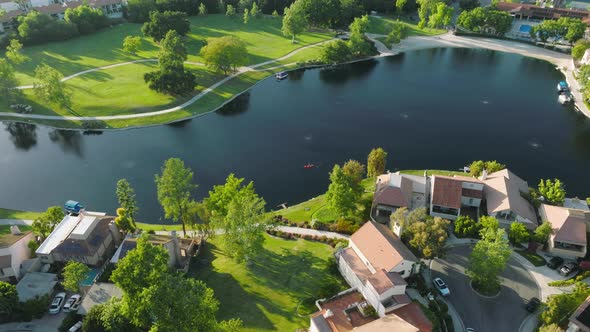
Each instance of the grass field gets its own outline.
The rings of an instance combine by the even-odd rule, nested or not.
[[[215,292],[215,296],[220,302],[220,310],[217,317],[221,320],[239,318],[244,322],[243,331],[294,331],[298,328],[308,328],[310,319],[306,316],[300,317],[296,312],[298,305],[303,301],[315,297],[323,284],[336,280],[345,288],[343,280],[326,272],[326,265],[333,252],[332,248],[322,243],[303,240],[285,240],[266,236],[263,253],[248,263],[237,264],[219,248],[219,237],[205,244],[204,250],[191,265],[190,275],[205,282]]]
[[[368,32],[376,34],[381,34],[386,35],[390,33],[392,29],[392,23],[398,21],[398,20],[408,28],[408,36],[429,36],[442,34],[448,31],[441,29],[423,28],[419,28],[416,22],[411,21],[408,17],[403,17],[399,18],[395,17],[383,16],[385,17],[370,17]]]
[[[23,211],[1,208],[0,209],[0,219],[16,219],[31,220],[35,219],[40,216],[43,212],[37,212]]]
[[[516,250],[516,252],[525,258],[535,266],[542,266],[546,265],[546,262],[544,258],[537,254],[531,253],[526,250]]]

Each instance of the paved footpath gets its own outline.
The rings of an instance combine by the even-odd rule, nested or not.
[[[320,236],[325,236],[329,238],[342,239],[349,239],[349,236],[333,232],[303,228],[286,226],[278,226],[274,228],[277,230],[288,233],[305,235]],[[156,234],[161,235],[169,235],[171,231],[155,231]],[[197,232],[191,231],[187,231],[188,236],[195,236]],[[215,233],[219,235],[223,233],[219,228]],[[177,231],[177,233],[181,233],[181,231]]]

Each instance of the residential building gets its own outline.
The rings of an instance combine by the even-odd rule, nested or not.
[[[584,211],[562,207],[542,204],[539,210],[539,213],[542,219],[550,222],[552,226],[552,232],[549,239],[549,244],[548,251],[555,255],[572,258],[585,256],[587,251],[587,222]]]
[[[566,332],[590,332],[590,296],[585,299],[585,300],[578,308],[569,318],[569,324]]]
[[[531,204],[523,196],[523,194],[528,194],[529,188],[527,182],[523,180],[507,169],[489,174],[484,173],[480,179],[485,184],[484,191],[488,215],[495,217],[505,227],[516,221],[524,224],[529,230],[534,230],[538,225],[536,213]]]
[[[148,240],[152,245],[161,246],[168,252],[169,256],[168,265],[183,270],[186,272],[191,258],[198,250],[200,245],[200,241],[193,239],[183,239],[176,236],[176,231],[172,231],[171,236],[163,235],[147,234]],[[130,250],[135,249],[137,245],[137,241],[141,234],[128,234],[111,259],[110,262],[114,264],[125,257]]]
[[[26,273],[18,283],[16,287],[20,303],[21,302],[25,302],[32,299],[53,294],[54,288],[58,281],[56,274],[37,272],[32,272],[30,273]]]
[[[392,331],[401,332],[431,332],[433,328],[432,324],[428,319],[418,304],[414,303],[410,303],[384,316],[379,318],[369,315],[367,311],[367,302],[359,292],[355,290],[348,290],[326,300],[321,300],[317,302],[319,311],[312,315],[310,321],[310,332],[345,332],[349,331],[372,332]]]
[[[430,215],[444,218],[450,220],[455,220],[461,213],[462,208],[466,210],[474,209],[474,214],[477,215],[477,209],[480,207],[483,196],[483,184],[479,179],[460,176],[447,177],[449,176],[432,175],[431,178],[430,207]]]
[[[369,221],[350,237],[349,247],[337,253],[338,266],[341,273],[349,285],[360,292],[370,305],[374,307],[380,317],[411,302],[405,292],[407,284],[404,279],[410,276],[417,267],[418,260],[393,232],[383,225]]]
[[[123,13],[122,9],[124,4],[123,0],[27,0],[23,1],[11,0],[0,0],[0,8],[5,10],[6,14],[0,17],[0,34],[17,28],[16,17],[21,15],[25,15],[30,11],[34,10],[51,16],[57,19],[63,19],[65,11],[69,8],[75,8],[83,4],[103,10],[106,16],[112,18],[118,18],[122,17]]]
[[[81,304],[77,313],[81,315],[86,315],[94,306],[106,303],[109,299],[113,297],[117,298],[121,298],[123,294],[122,290],[113,283],[94,283],[85,294],[82,300]]]
[[[36,253],[42,263],[65,262],[72,260],[80,262],[89,265],[100,265],[111,256],[114,251],[116,245],[120,243],[120,233],[114,222],[114,217],[105,215],[105,213],[84,211],[77,215],[66,215],[50,234],[36,251]]]
[[[28,247],[28,242],[34,239],[34,235],[31,231],[21,232],[17,225],[5,226],[6,227],[10,227],[10,232],[6,234],[0,235],[0,281],[15,281],[21,278],[20,272],[22,263],[26,260],[30,258],[31,251]]]
[[[373,200],[371,216],[374,220],[382,223],[386,223],[393,212],[399,208],[405,207],[409,210],[413,210],[418,208],[425,207],[425,194],[427,191],[428,178],[425,176],[416,176],[397,172],[379,175],[376,181],[376,188]]]
[[[590,12],[586,10],[561,8],[547,7],[542,7],[530,4],[503,2],[496,3],[496,9],[502,11],[510,13],[514,17],[518,19],[531,20],[556,20],[562,17],[566,17],[580,19],[586,24],[590,24]]]

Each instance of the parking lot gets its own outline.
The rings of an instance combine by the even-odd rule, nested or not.
[[[525,309],[525,305],[530,298],[540,296],[538,287],[531,275],[518,261],[511,257],[506,270],[501,276],[502,284],[502,289],[496,298],[485,298],[477,294],[471,289],[470,280],[465,274],[465,270],[468,265],[468,259],[472,249],[471,245],[464,245],[450,248],[445,258],[433,260],[431,273],[433,278],[438,277],[442,278],[448,286],[451,293],[448,299],[453,305],[463,320],[465,327],[472,327],[478,332],[485,332],[506,331],[504,332],[518,331],[521,323],[528,313]]]

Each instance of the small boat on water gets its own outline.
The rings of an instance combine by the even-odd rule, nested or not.
[[[569,102],[571,102],[572,98],[571,97],[568,93],[563,92],[559,95],[558,99],[559,103],[563,105]]]
[[[305,165],[304,164],[303,168],[306,169],[314,168],[316,166],[313,164],[309,163]]]
[[[280,72],[275,75],[276,79],[281,80],[282,80],[288,77],[288,73],[286,72]]]
[[[565,92],[569,91],[569,87],[566,81],[560,81],[557,86],[557,91],[560,92]]]

